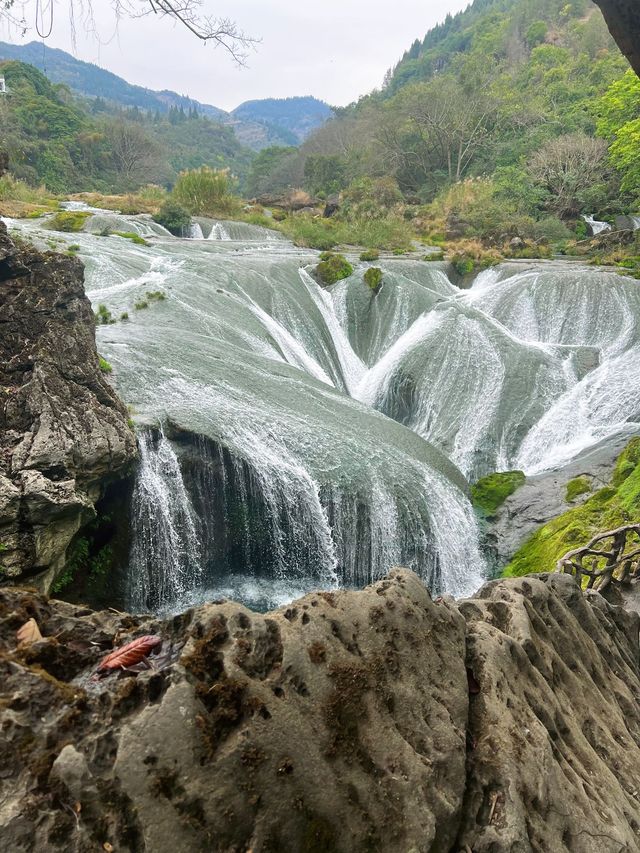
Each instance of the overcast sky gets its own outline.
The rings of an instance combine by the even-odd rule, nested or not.
[[[204,0],[203,9],[216,16],[233,18],[245,33],[262,39],[248,58],[248,68],[238,69],[224,50],[203,45],[181,28],[164,19],[121,20],[117,27],[109,0],[92,0],[101,41],[77,26],[76,45],[74,49],[67,13],[69,0],[55,0],[56,15],[52,34],[46,44],[69,51],[78,58],[104,67],[134,83],[156,89],[167,88],[228,110],[249,99],[312,94],[334,105],[345,105],[380,85],[387,69],[394,65],[411,43],[451,12],[456,12],[468,5],[468,0],[333,0]],[[38,37],[32,28],[24,38],[5,29],[0,38],[20,44]],[[27,0],[23,5],[27,24],[34,24],[35,0]]]

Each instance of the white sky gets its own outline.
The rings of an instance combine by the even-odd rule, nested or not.
[[[181,28],[167,21],[147,17],[141,20],[122,19],[117,27],[110,0],[92,0],[100,42],[78,25],[74,49],[68,17],[69,0],[53,0],[55,10],[54,29],[46,45],[66,50],[80,59],[95,63],[125,78],[127,81],[155,89],[167,88],[228,110],[249,99],[312,94],[334,105],[344,105],[380,86],[387,68],[392,67],[415,39],[420,38],[447,14],[465,8],[468,0],[342,0],[203,0],[203,10],[214,16],[232,18],[245,33],[262,39],[248,58],[248,67],[240,70],[222,49],[203,45]],[[19,34],[0,27],[0,40],[20,43],[38,39],[33,28],[22,39]],[[14,11],[23,8],[28,25],[34,24],[36,0],[17,1]],[[79,8],[90,0],[72,0]],[[133,0],[142,6],[146,0]]]

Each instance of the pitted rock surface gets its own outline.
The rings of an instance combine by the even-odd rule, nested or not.
[[[580,591],[570,577],[538,576],[489,583],[469,601],[433,600],[414,573],[395,569],[387,578],[364,590],[316,593],[269,614],[256,614],[233,602],[205,605],[168,620],[89,610],[18,589],[0,592],[0,696],[3,767],[0,776],[0,849],[15,851],[113,851],[129,853],[316,851],[326,853],[436,851],[555,851],[635,853],[640,847],[640,693],[637,616]],[[165,652],[154,669],[91,680],[98,661],[110,650],[148,632],[161,635]],[[44,639],[16,649],[15,630],[33,616]]]
[[[16,247],[8,236],[4,223],[0,223],[0,537],[4,547],[0,557],[5,575],[20,576],[27,572],[46,590],[64,563],[67,546],[80,527],[94,515],[94,506],[106,483],[122,475],[136,456],[136,440],[127,422],[127,411],[99,369],[92,308],[84,292],[82,262],[73,258]]]

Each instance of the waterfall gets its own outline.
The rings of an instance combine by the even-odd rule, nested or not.
[[[262,608],[315,587],[362,586],[400,562],[413,568],[433,590],[468,596],[487,574],[466,482],[491,471],[519,468],[530,474],[566,464],[579,452],[640,420],[640,288],[634,279],[574,262],[509,262],[480,274],[470,291],[459,291],[447,278],[444,265],[405,259],[380,259],[384,286],[374,295],[362,280],[365,266],[356,264],[351,277],[322,289],[310,274],[318,254],[297,248],[260,226],[216,221],[232,241],[158,240],[147,246],[82,233],[76,236],[86,268],[87,294],[94,304],[105,303],[115,318],[126,312],[129,321],[96,327],[99,350],[111,364],[120,395],[134,404],[140,423],[165,424],[167,429],[142,432],[132,520],[133,544],[128,572],[132,608],[173,609],[224,594]],[[146,217],[121,217],[118,231],[151,228]],[[136,303],[159,288],[166,299],[137,312]],[[21,219],[15,226],[38,237],[39,223]],[[102,216],[89,219],[98,228]]]
[[[640,216],[633,216],[629,217],[631,218],[633,225],[633,230],[640,230]]]
[[[198,222],[192,222],[189,230],[188,239],[203,239],[203,232],[201,226]]]
[[[592,216],[583,215],[583,219],[591,228],[594,237],[601,233],[612,230],[612,226],[608,223],[600,221],[595,220]]]
[[[231,237],[228,231],[224,225],[220,222],[216,222],[213,226],[208,238],[208,239],[212,240],[225,241],[230,241]]]
[[[145,429],[139,435],[140,461],[133,494],[131,523],[133,536],[129,572],[128,606],[136,612],[161,609],[201,582],[203,568],[194,512],[183,480],[182,473],[172,446],[163,433]]]

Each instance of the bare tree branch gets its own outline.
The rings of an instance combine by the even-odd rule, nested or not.
[[[168,19],[185,28],[193,36],[206,44],[210,42],[226,50],[238,65],[245,66],[250,51],[260,40],[246,34],[230,18],[210,16],[202,12],[203,0],[109,0],[117,23],[124,18],[138,19],[152,15]],[[16,0],[0,0],[0,21],[21,30],[23,34],[33,27],[44,39],[48,35],[47,31],[53,29],[54,0],[34,0],[30,3],[21,3],[22,14],[18,16],[15,11]],[[94,17],[92,0],[68,0],[72,37],[75,37],[76,20],[82,20],[85,30],[98,36]],[[29,6],[33,7],[33,24],[29,23],[27,12]]]

